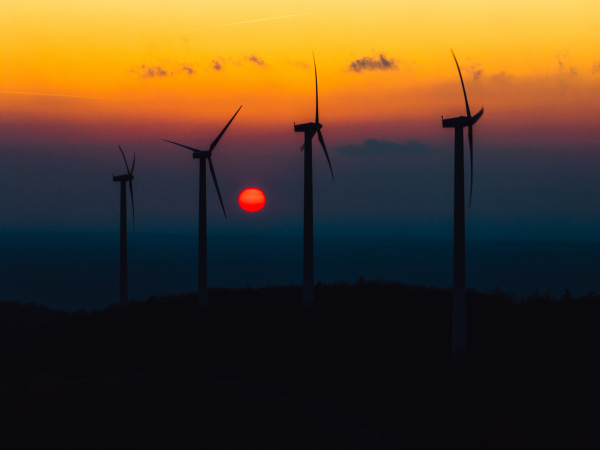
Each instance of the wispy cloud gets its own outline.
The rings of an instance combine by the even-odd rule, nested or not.
[[[569,55],[569,51],[563,51],[555,54],[555,58],[558,65],[558,69],[559,73],[566,73],[574,76],[577,75],[577,69],[574,67],[569,65],[567,60]]]
[[[25,95],[35,96],[54,97],[72,98],[81,99],[107,100],[118,100],[118,99],[106,97],[101,97],[85,96],[65,94],[55,94],[34,92],[24,91],[0,91],[0,94]]]
[[[136,68],[131,70],[131,72],[135,73],[143,78],[157,78],[164,77],[168,76],[168,72],[160,66],[147,66],[144,64]]]
[[[247,60],[258,65],[259,66],[265,66],[266,64],[262,58],[258,57],[253,54],[245,59]]]
[[[268,67],[267,63],[260,57],[253,54],[249,56],[245,56],[241,59],[235,59],[231,57],[224,57],[220,56],[215,58],[211,61],[211,65],[214,70],[219,71],[223,71],[226,65],[233,65],[239,67],[249,64],[254,65],[261,67]]]
[[[301,12],[303,13],[298,13],[279,16],[270,17],[243,21],[225,24],[213,26],[211,27],[203,28],[200,30],[205,30],[226,27],[254,23],[259,22],[284,19],[312,14],[312,12]]]
[[[568,55],[568,52],[560,52],[555,54],[555,58],[557,62],[558,66],[560,72],[564,71],[565,65],[565,60]]]
[[[354,61],[349,65],[349,70],[359,73],[365,70],[373,71],[374,70],[394,70],[398,68],[396,62],[393,58],[387,59],[383,53],[381,53],[378,58],[366,57],[361,58]]]
[[[143,39],[145,38],[161,36],[179,33],[183,33],[204,31],[227,27],[249,24],[260,22],[285,19],[313,14],[311,12],[301,12],[292,14],[277,16],[255,19],[211,26],[199,28],[192,28],[167,31],[156,33],[143,35],[135,37],[131,37],[130,39]]]
[[[300,68],[305,69],[309,67],[309,64],[305,62],[301,61],[288,61],[288,65],[289,64],[298,68]]]
[[[350,156],[365,155],[378,155],[395,153],[412,154],[423,154],[427,153],[432,149],[428,145],[416,140],[408,140],[404,143],[400,143],[389,141],[371,138],[365,140],[361,145],[350,145],[339,147],[338,152],[344,155]]]
[[[494,81],[501,82],[506,82],[513,79],[514,77],[513,75],[505,71],[502,71],[492,74],[490,78]]]
[[[181,70],[185,72],[189,75],[194,75],[192,74],[196,73],[195,68],[194,70],[191,66],[185,65],[183,65],[181,69]]]
[[[183,63],[176,64],[174,69],[169,69],[163,66],[148,66],[144,64],[135,68],[130,71],[136,74],[142,78],[150,79],[151,78],[159,78],[173,76],[179,73],[185,73],[188,75],[192,75],[196,73],[196,70],[189,64]]]
[[[600,62],[596,62],[598,63],[593,64],[592,69],[592,73],[595,74],[600,74]]]
[[[474,81],[475,80],[476,81],[480,78],[483,73],[483,70],[480,63],[472,63],[468,68],[468,70],[472,73]]]

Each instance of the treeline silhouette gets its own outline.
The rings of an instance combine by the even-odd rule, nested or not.
[[[33,379],[52,373],[68,379],[109,378],[141,373],[153,376],[193,376],[203,380],[232,379],[265,389],[373,432],[390,445],[448,443],[469,439],[490,439],[515,446],[515,428],[527,438],[520,444],[589,438],[585,424],[595,416],[586,409],[598,400],[600,295],[592,293],[575,299],[568,291],[560,299],[537,292],[521,300],[499,290],[486,293],[467,290],[468,338],[468,359],[453,362],[451,348],[451,290],[360,279],[356,284],[315,285],[316,308],[303,308],[301,287],[269,287],[257,289],[210,289],[208,309],[199,310],[195,293],[165,296],[91,312],[64,313],[29,304],[0,303],[2,382],[26,391]]]

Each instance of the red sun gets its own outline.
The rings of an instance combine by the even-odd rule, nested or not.
[[[260,189],[254,188],[247,188],[242,191],[239,196],[238,200],[240,207],[246,211],[251,212],[255,212],[260,210],[264,207],[266,199],[264,193]]]

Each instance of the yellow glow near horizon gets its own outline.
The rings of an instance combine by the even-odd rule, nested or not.
[[[90,2],[73,0],[4,2],[0,19],[0,91],[46,94],[56,107],[41,107],[39,102],[23,102],[0,92],[0,110],[5,116],[29,106],[28,116],[42,117],[49,112],[78,120],[83,116],[95,117],[96,104],[58,103],[51,96],[121,99],[99,108],[118,117],[193,120],[212,120],[212,114],[228,116],[228,111],[242,103],[251,121],[264,121],[267,114],[279,120],[313,120],[312,49],[316,53],[322,106],[332,120],[385,121],[439,114],[463,114],[457,75],[449,50],[454,48],[462,68],[473,109],[481,104],[510,105],[518,101],[529,113],[544,108],[550,97],[562,111],[588,113],[596,108],[600,78],[599,29],[600,3],[594,0],[561,1],[461,0],[450,2],[437,0],[348,2],[339,0],[294,2],[277,0],[223,1],[210,6],[191,0],[173,0],[166,4],[159,0]],[[396,70],[350,71],[351,62],[367,57],[377,60],[381,55],[395,62]],[[560,97],[560,92],[576,92],[577,104]]]

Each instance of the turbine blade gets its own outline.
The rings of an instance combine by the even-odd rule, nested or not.
[[[471,115],[466,92],[463,79],[457,59],[452,49],[451,48],[451,52],[454,58],[456,65],[458,69],[461,82],[465,100],[467,113],[467,117],[471,117]]]
[[[134,201],[132,183],[132,179],[129,180],[129,185],[131,197],[132,207],[133,228],[134,232],[135,230],[135,220]]]
[[[135,152],[134,155],[131,171],[130,173],[129,171],[129,175],[133,175],[133,173],[135,165],[135,160],[136,162],[135,156]]]
[[[168,142],[193,151],[195,152],[199,152],[202,150],[197,149],[181,144],[171,141],[163,139],[162,139],[163,141]]]
[[[483,114],[484,110],[482,106],[481,110],[472,117],[471,124],[474,125],[480,118]]]
[[[473,126],[469,124],[468,131],[468,135],[470,151],[470,168],[471,172],[470,185],[469,209],[471,205],[471,204],[473,188]]]
[[[216,176],[212,162],[210,156],[208,159],[210,171],[214,182],[219,198],[225,217],[227,217],[226,214],[223,202],[219,188]]]
[[[129,173],[129,169],[126,158],[125,157],[124,153],[120,145],[119,144],[119,148],[125,162],[125,163],[127,170],[128,175]]]
[[[315,123],[319,124],[319,117],[318,98],[318,88],[317,75],[316,62],[314,54],[314,50],[313,53],[313,59],[315,75],[315,81],[316,101],[316,114]]]
[[[210,147],[208,151],[212,153],[213,150],[227,129],[238,113],[242,106],[240,106],[236,112],[225,127],[218,136],[213,142]]]
[[[334,180],[334,177],[332,167],[328,154],[325,144],[322,134],[320,130],[317,131],[318,137],[318,138],[324,151],[327,161],[328,162],[332,177],[332,180]]]

